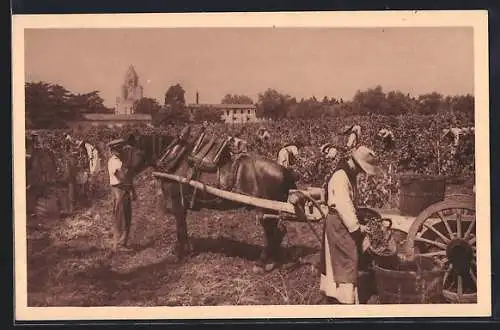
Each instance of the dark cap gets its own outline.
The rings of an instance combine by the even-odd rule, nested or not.
[[[113,140],[107,144],[110,149],[115,149],[120,147],[126,144],[126,140],[122,139],[116,139],[114,140]]]

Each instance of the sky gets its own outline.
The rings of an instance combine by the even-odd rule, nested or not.
[[[195,103],[195,92],[199,92],[200,103],[219,103],[225,94],[245,94],[257,102],[257,95],[269,87],[298,98],[315,96],[319,99],[325,96],[350,100],[357,91],[381,85],[385,91],[396,90],[416,95],[435,91],[447,95],[474,93],[473,28],[427,27],[410,28],[196,28],[74,29],[25,29],[25,78],[28,83],[42,81],[60,84],[76,94],[98,90],[105,101],[105,106],[114,107],[128,67],[133,64],[144,90],[144,96],[155,98],[162,104],[168,86],[180,83],[186,91],[186,103]]]

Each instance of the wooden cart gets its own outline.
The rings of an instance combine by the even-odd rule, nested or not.
[[[391,219],[393,229],[407,233],[405,243],[405,251],[410,256],[423,256],[433,258],[442,268],[445,272],[443,279],[443,295],[449,302],[458,303],[476,303],[477,267],[475,218],[475,197],[471,195],[456,195],[434,204],[426,208],[417,216],[403,216],[398,211],[376,210],[383,218]],[[290,202],[283,202],[259,198],[218,189],[198,181],[192,180],[169,173],[153,172],[154,177],[175,181],[186,184],[221,198],[267,210],[278,211],[280,215],[272,214],[265,214],[264,218],[278,218],[288,221],[295,221],[312,223],[324,221],[328,212],[328,208],[321,188],[310,188],[298,191],[306,198],[305,217],[295,214],[295,206]]]

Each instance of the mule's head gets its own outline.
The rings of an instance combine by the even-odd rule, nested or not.
[[[133,148],[128,151],[133,151],[135,162],[137,163],[135,173],[137,174],[141,171],[149,167],[155,167],[158,159],[162,156],[166,149],[172,142],[175,138],[174,136],[155,134],[157,135],[136,135],[132,137],[128,136],[127,141],[129,145],[127,146]]]
[[[147,157],[145,152],[141,149],[135,146],[125,145],[118,151],[118,156],[123,163],[122,168],[124,172],[125,176],[128,180],[132,180],[135,176],[148,167]]]

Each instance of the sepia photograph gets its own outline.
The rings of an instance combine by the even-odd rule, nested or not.
[[[491,312],[488,63],[487,11],[359,12],[88,15],[13,15],[13,150],[16,320],[118,319],[303,318],[430,316],[489,316]]]

